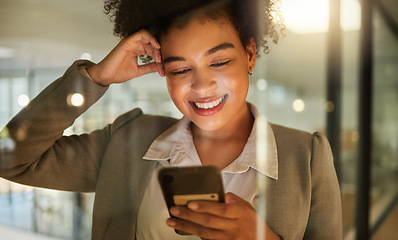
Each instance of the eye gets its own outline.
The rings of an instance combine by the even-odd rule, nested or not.
[[[228,64],[232,61],[230,60],[226,60],[228,61],[224,61],[216,63],[209,65],[212,67],[220,67]]]
[[[184,70],[176,71],[171,71],[171,74],[175,76],[180,75],[182,75],[189,72],[191,69],[182,69]]]

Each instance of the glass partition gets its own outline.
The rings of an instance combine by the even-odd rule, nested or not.
[[[374,76],[373,92],[374,96],[373,105],[373,119],[372,132],[373,132],[371,176],[371,200],[370,223],[374,239],[394,239],[397,232],[387,226],[395,224],[393,219],[397,219],[398,197],[398,114],[397,106],[398,102],[398,35],[396,29],[392,28],[392,24],[389,14],[397,14],[385,10],[385,3],[380,2],[377,10],[374,16],[374,61],[373,65],[374,71]]]

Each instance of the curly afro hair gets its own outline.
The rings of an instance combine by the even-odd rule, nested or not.
[[[182,26],[199,13],[204,16],[210,19],[218,19],[223,17],[229,19],[239,33],[243,45],[246,46],[252,37],[255,41],[259,51],[261,45],[266,54],[269,50],[268,40],[277,43],[285,28],[283,24],[283,20],[280,14],[280,0],[180,0],[105,0],[104,11],[114,23],[114,35],[124,38],[137,31],[143,28],[147,29],[156,37],[160,39],[161,35],[167,32],[167,29],[172,25]]]

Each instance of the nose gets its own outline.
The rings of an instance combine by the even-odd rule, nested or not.
[[[192,81],[191,88],[194,91],[200,94],[205,94],[210,92],[216,88],[217,86],[217,84],[216,80],[212,74],[206,73],[201,73],[197,72],[194,77]]]

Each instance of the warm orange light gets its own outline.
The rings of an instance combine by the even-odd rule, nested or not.
[[[284,0],[281,8],[284,19],[284,22],[288,30],[299,34],[327,32],[329,25],[329,0]],[[360,27],[360,16],[361,8],[358,0],[341,0],[341,28],[345,31],[358,30]]]

